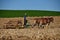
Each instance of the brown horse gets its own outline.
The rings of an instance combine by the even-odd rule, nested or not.
[[[35,21],[34,27],[36,25],[40,26],[44,25],[48,25],[46,24],[50,25],[50,23],[54,21],[53,17],[49,17],[51,18],[35,18],[36,22]]]

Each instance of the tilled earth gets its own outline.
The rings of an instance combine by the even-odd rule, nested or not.
[[[60,28],[48,29],[44,29],[32,28],[27,28],[23,29],[0,29],[0,40],[60,40]]]

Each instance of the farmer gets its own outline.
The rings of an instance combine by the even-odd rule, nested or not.
[[[26,18],[26,14],[25,12],[24,19],[24,25],[25,27],[27,22]]]

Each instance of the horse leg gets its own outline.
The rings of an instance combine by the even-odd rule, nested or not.
[[[50,22],[47,24],[50,25]]]
[[[42,25],[39,26],[42,28]]]
[[[38,24],[36,23],[32,26],[36,26]]]
[[[42,28],[46,27],[45,26],[45,23],[42,23]]]
[[[39,24],[38,22],[38,28],[39,26],[40,22]]]
[[[42,27],[42,23],[39,23],[38,26],[39,28]]]
[[[46,25],[42,25],[42,28],[46,27],[44,26]]]

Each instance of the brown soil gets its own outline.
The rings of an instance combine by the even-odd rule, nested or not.
[[[6,40],[60,40],[60,28],[48,29],[38,29],[34,28],[36,29],[32,28],[34,29],[0,29],[0,39],[3,40],[3,39]]]

